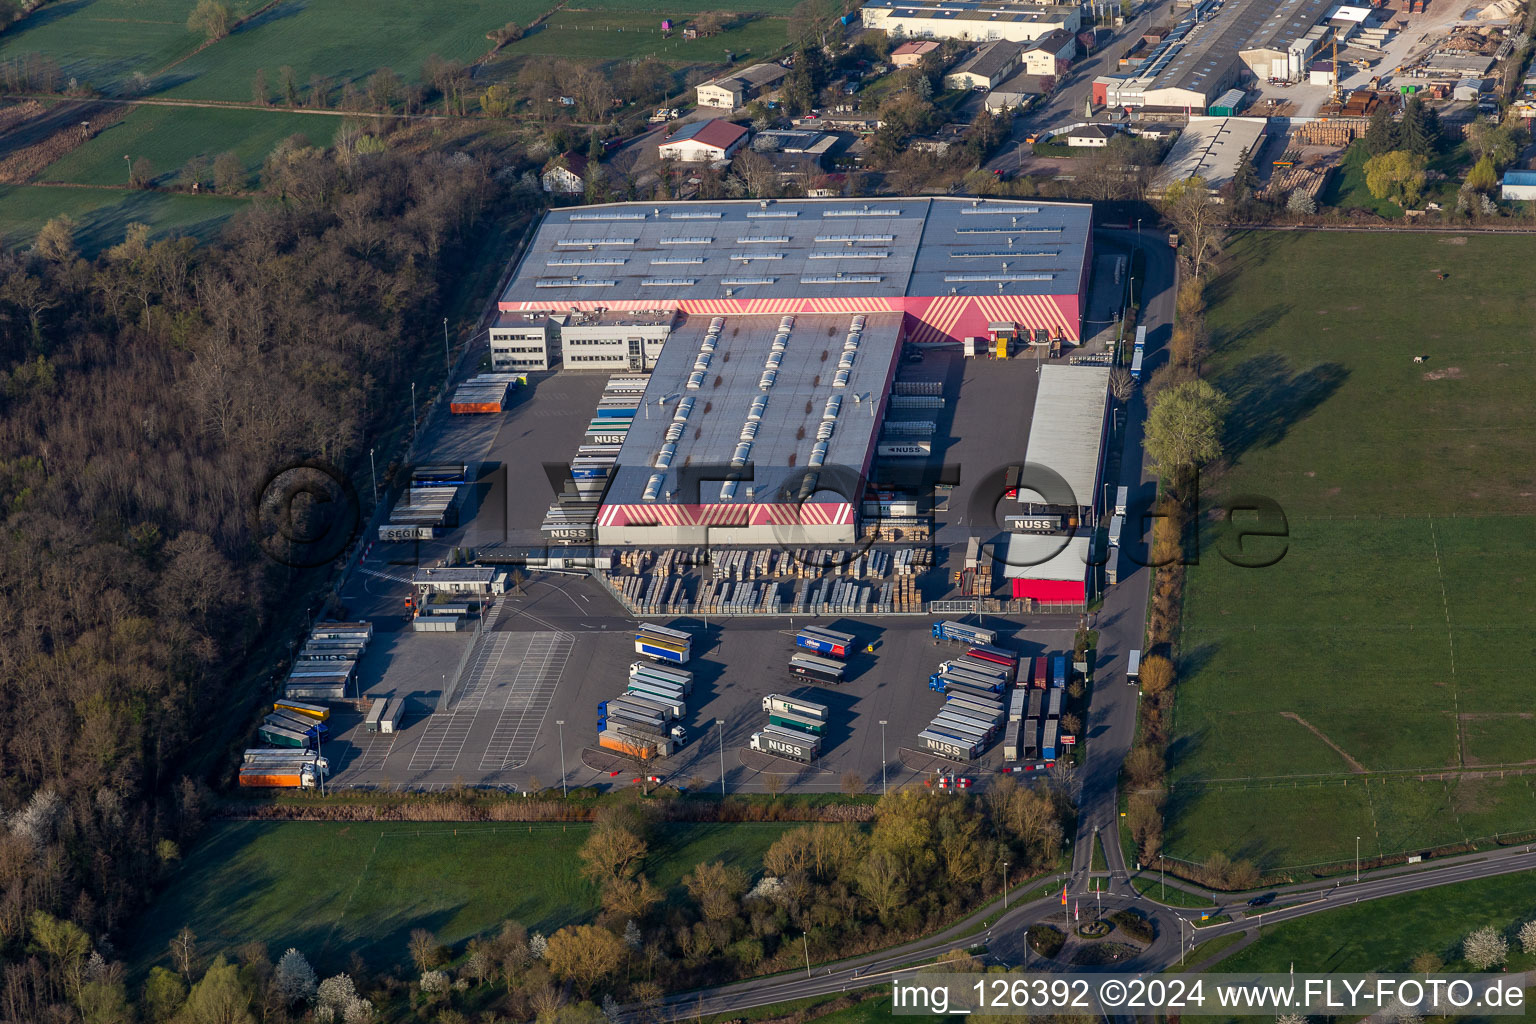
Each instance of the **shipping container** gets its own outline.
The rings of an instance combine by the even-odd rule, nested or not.
[[[684,703],[686,697],[681,687],[643,677],[637,677],[630,679],[627,685],[628,692],[638,695]]]
[[[384,733],[396,733],[403,729],[405,706],[405,701],[403,697],[394,697],[381,715],[380,722],[380,731]]]
[[[640,673],[656,679],[669,682],[682,686],[686,694],[692,694],[693,673],[687,670],[671,666],[664,666],[646,662],[633,662],[630,666],[630,677],[634,678]]]
[[[677,664],[686,664],[691,656],[689,647],[671,642],[647,637],[637,634],[635,641],[635,652],[661,661]]]
[[[1130,372],[1131,378],[1135,381],[1140,381],[1143,373],[1144,352],[1138,348],[1133,354]]]
[[[603,730],[598,733],[598,743],[601,748],[609,750],[645,761],[661,756],[658,752],[660,746],[656,743],[624,735],[614,730]]]
[[[1031,690],[1029,696],[1028,710],[1025,717],[1038,720],[1043,717],[1046,704],[1045,697],[1045,691],[1037,690]]]
[[[751,735],[750,749],[788,758],[804,763],[811,763],[819,756],[821,741],[819,737],[792,731],[771,725]]]
[[[411,471],[411,487],[451,487],[470,483],[468,464],[436,464],[418,466]]]
[[[298,732],[322,742],[328,737],[329,729],[327,725],[316,720],[287,713],[275,711],[264,716],[264,723]]]
[[[1138,649],[1130,652],[1128,656],[1126,675],[1128,682],[1134,684],[1139,683],[1139,672],[1141,656],[1141,651]]]
[[[998,726],[995,720],[990,720],[981,713],[971,711],[951,704],[947,704],[933,720],[934,726],[942,726],[946,723],[979,731],[985,741],[990,742],[997,734]]]
[[[1004,710],[999,706],[986,704],[975,698],[964,696],[955,696],[948,698],[944,706],[974,717],[978,717],[992,725],[997,725],[1004,717]]]
[[[1033,686],[1042,689],[1049,687],[1050,681],[1048,658],[1044,657],[1034,658]]]
[[[311,737],[303,733],[281,726],[263,722],[258,729],[258,736],[264,741],[278,747],[305,748],[311,745]]]
[[[940,664],[941,670],[953,668],[996,679],[1006,686],[1013,682],[1014,674],[1010,667],[985,659],[977,658],[967,654]]]
[[[1062,708],[1062,699],[1063,691],[1058,689],[1054,689],[1048,692],[1045,716],[1048,719],[1056,719],[1060,717]]]
[[[762,709],[767,712],[785,712],[823,721],[827,720],[828,710],[825,705],[779,694],[771,694],[762,698]]]
[[[1047,719],[1044,724],[1040,744],[1040,755],[1044,760],[1053,761],[1057,755],[1057,742],[1058,724],[1055,720]]]
[[[1126,486],[1120,486],[1117,490],[1114,514],[1122,517],[1128,514],[1127,510],[1129,495],[1129,488]]]
[[[1051,685],[1055,688],[1064,688],[1068,681],[1068,664],[1066,654],[1053,655],[1051,661]]]
[[[365,720],[365,732],[378,732],[380,728],[380,721],[388,703],[388,698],[380,697],[373,700]]]
[[[1009,721],[1019,721],[1026,717],[1030,693],[1025,689],[1016,689],[1010,692]]]
[[[945,620],[933,622],[931,634],[934,639],[971,646],[994,646],[997,638],[995,631],[981,627],[967,625]]]
[[[797,654],[791,657],[789,664],[789,672],[792,680],[809,682],[828,685],[840,685],[844,680],[844,667],[841,663],[812,655]]]
[[[971,648],[967,653],[969,657],[990,661],[1000,665],[1010,670],[1010,680],[1016,678],[1020,660],[1019,655],[1007,649],[991,645],[978,645]]]
[[[1012,720],[1008,724],[1004,734],[1002,757],[1005,762],[1012,762],[1020,760],[1022,756],[1020,741],[1022,725],[1020,721]]]
[[[319,705],[283,699],[279,699],[274,704],[274,710],[285,711],[312,718],[318,721],[328,721],[331,714],[330,709]]]
[[[825,721],[818,719],[783,711],[772,711],[769,715],[769,724],[796,731],[818,736],[822,735],[826,727]]]
[[[823,655],[839,658],[846,658],[856,642],[856,637],[849,634],[812,626],[808,626],[800,630],[796,637],[796,645]]]
[[[980,745],[959,738],[936,732],[930,729],[919,734],[919,741],[924,749],[951,759],[963,761],[973,761],[981,750]]]
[[[988,742],[992,737],[994,727],[981,719],[974,718],[957,709],[952,709],[947,705],[932,719],[931,727],[943,731],[960,731],[974,734],[983,742]]]
[[[626,694],[621,697],[611,697],[607,700],[598,700],[598,715],[611,714],[621,708],[648,719],[653,718],[656,728],[661,728],[676,717],[673,713],[673,705],[661,705],[653,700],[633,694]]]
[[[644,704],[654,706],[674,720],[686,717],[686,704],[680,699],[673,699],[657,693],[643,691],[637,692],[631,684],[623,695],[627,699],[638,701]]]

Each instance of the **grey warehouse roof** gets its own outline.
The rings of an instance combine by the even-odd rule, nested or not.
[[[501,299],[505,308],[560,308],[568,302],[657,302],[839,297],[858,298],[977,294],[966,274],[986,274],[988,295],[1057,295],[1077,292],[1093,219],[1090,205],[994,199],[883,198],[871,199],[619,203],[549,210]]]
[[[834,389],[833,381],[855,314],[804,314],[795,316],[773,384],[765,390],[760,385],[782,318],[776,315],[727,315],[700,387],[690,390],[686,385],[696,366],[713,317],[695,314],[674,331],[663,348],[622,447],[605,504],[640,504],[657,467],[657,457],[678,414],[687,413],[661,487],[652,500],[657,504],[712,504],[721,500],[722,482],[718,479],[684,487],[680,481],[680,469],[730,466],[755,403],[766,396],[766,405],[758,411],[749,457],[754,469],[753,480],[739,482],[734,495],[735,503],[797,501],[798,492],[786,498],[779,492],[788,482],[798,487],[834,395],[841,398],[823,466],[865,471],[897,356],[901,313],[865,314],[864,324],[847,385]],[[858,500],[858,494],[836,500]]]
[[[1244,49],[1285,48],[1329,12],[1335,0],[1229,0],[1211,14],[1186,16],[1152,53],[1147,66],[1135,77],[1148,80],[1147,89],[1171,88],[1205,90],[1211,81],[1220,79]],[[1212,7],[1208,0],[1200,5],[1202,12]]]
[[[1095,491],[1108,393],[1109,367],[1090,365],[1045,365],[1041,370],[1025,456],[1026,463],[1050,468],[1064,480],[1073,493],[1071,499],[1037,490],[1045,504],[1088,506],[1095,504]],[[1022,486],[1020,498],[1027,497]]]

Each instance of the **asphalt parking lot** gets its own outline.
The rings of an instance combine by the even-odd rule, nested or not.
[[[415,566],[436,564],[455,547],[542,543],[538,528],[552,495],[545,463],[563,464],[574,454],[608,374],[536,374],[500,416],[438,416],[422,435],[423,461],[477,464],[477,482],[462,499],[460,528],[430,544],[374,544],[342,591],[347,613],[375,622],[376,638],[359,671],[362,695],[408,697],[406,726],[394,735],[363,733],[361,711],[337,714],[328,750],[336,785],[425,789],[477,784],[520,790],[558,784],[610,784],[614,755],[596,749],[596,704],[623,691],[634,652],[630,621],[605,589],[583,577],[539,574],[495,604],[479,633],[412,633],[405,601]],[[882,762],[889,786],[920,778],[902,759],[943,702],[926,684],[938,662],[960,650],[931,642],[931,615],[871,620],[818,619],[876,646],[873,654],[858,652],[849,660],[849,681],[841,688],[806,688],[784,671],[799,620],[751,618],[670,621],[695,632],[695,687],[685,724],[689,739],[677,754],[643,770],[682,785],[719,786],[723,767],[726,790],[769,789],[765,774],[789,774],[771,785],[836,792],[851,774],[870,790],[880,787]],[[994,501],[1005,466],[1023,461],[1037,379],[1036,360],[967,360],[955,352],[936,351],[902,367],[901,378],[941,380],[947,403],[938,413],[932,464],[958,467],[958,479],[935,515],[939,564],[924,591],[940,597],[970,535],[1000,531]],[[831,721],[819,762],[810,769],[746,750],[751,734],[767,722],[761,698],[775,692],[801,695],[829,706]],[[1053,616],[1028,625],[996,619],[986,622],[1026,657],[1068,648],[1075,620]],[[976,767],[996,769],[1001,757],[996,743]]]

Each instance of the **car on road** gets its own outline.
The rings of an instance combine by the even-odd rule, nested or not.
[[[1247,906],[1252,907],[1261,907],[1266,906],[1273,902],[1278,894],[1271,892],[1250,898],[1247,902]]]

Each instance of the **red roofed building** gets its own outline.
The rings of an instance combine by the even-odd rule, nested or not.
[[[722,119],[712,119],[690,123],[680,128],[658,146],[660,159],[705,163],[728,160],[747,142],[748,132],[746,128]]]

